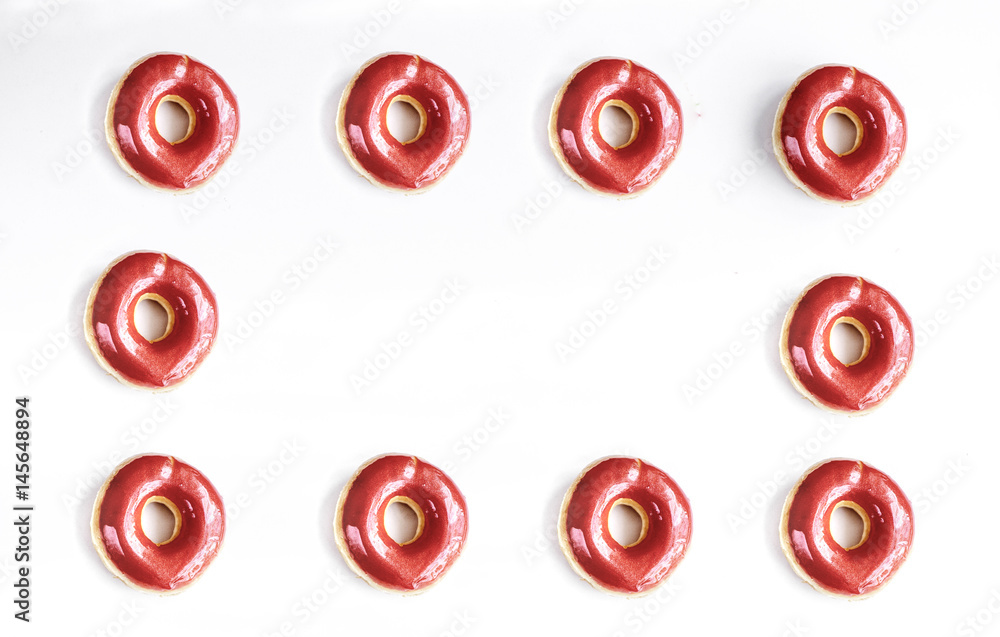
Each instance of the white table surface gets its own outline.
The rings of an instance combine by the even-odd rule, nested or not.
[[[0,237],[4,419],[1,505],[13,506],[14,397],[30,395],[32,414],[32,623],[17,622],[5,600],[2,634],[212,635],[807,634],[974,634],[1000,626],[996,420],[1000,231],[995,202],[1000,7],[994,2],[849,1],[840,3],[778,1],[425,3],[185,0],[168,2],[8,0],[2,4],[0,168],[4,181]],[[844,209],[810,200],[784,177],[769,147],[776,103],[798,75],[815,64],[854,64],[886,82],[906,108],[910,144],[891,202]],[[231,178],[192,195],[173,196],[144,188],[119,169],[103,138],[103,117],[111,89],[135,58],[160,50],[184,52],[216,68],[238,95],[243,127]],[[781,317],[796,294],[816,277],[839,271],[865,276],[893,292],[918,325],[916,360],[905,383],[880,411],[862,418],[831,417],[796,394],[776,353]],[[207,473],[230,508],[225,548],[200,582],[176,598],[134,592],[108,573],[90,544],[89,517],[96,489],[120,458],[142,452],[172,453]],[[916,544],[898,576],[874,598],[854,604],[819,594],[795,576],[779,549],[777,527],[783,497],[805,466],[838,455],[859,458],[889,473],[909,494],[916,512]],[[465,552],[437,588],[411,599],[376,591],[350,573],[334,544],[331,524],[338,491],[364,459],[389,451],[415,454],[448,469],[470,503],[470,533]],[[573,574],[554,541],[558,506],[569,483],[590,461],[608,454],[635,454],[671,473],[692,500],[694,531],[690,552],[663,589],[633,601],[599,593]],[[189,384],[156,396],[122,386],[100,370],[80,334],[85,299],[96,277],[113,258],[136,249],[165,250],[197,268],[218,296],[222,326],[216,348]],[[436,190],[412,198],[376,189],[351,169],[336,143],[333,121],[343,86],[367,58],[394,50],[418,53],[446,68],[474,99],[472,134],[466,154]],[[629,57],[661,74],[682,101],[686,133],[677,160],[656,187],[628,202],[594,196],[567,179],[549,151],[545,128],[553,96],[573,68],[598,55]],[[413,341],[360,392],[351,379],[403,332]],[[12,600],[14,527],[0,526],[0,598]],[[559,349],[610,298],[618,310],[570,355]],[[462,291],[432,322],[413,314],[434,304],[449,283]],[[640,268],[657,250],[670,255],[647,278]],[[705,373],[701,395],[684,394]],[[275,291],[283,301],[265,311]]]

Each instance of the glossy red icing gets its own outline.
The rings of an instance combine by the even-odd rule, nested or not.
[[[390,454],[375,458],[364,465],[347,485],[341,495],[335,528],[338,544],[348,563],[355,572],[376,586],[401,592],[416,592],[436,582],[451,566],[458,557],[466,541],[468,525],[465,499],[451,479],[438,468],[412,456]],[[396,543],[387,533],[384,524],[385,511],[394,497],[410,498],[422,512],[424,521],[422,532],[412,542],[402,545]]]
[[[385,54],[366,63],[345,90],[341,101],[338,128],[341,145],[353,167],[374,183],[388,188],[413,192],[431,187],[448,172],[463,153],[470,131],[470,117],[468,100],[458,83],[440,67],[418,56],[407,54]],[[398,96],[407,96],[417,101],[426,113],[425,129],[420,137],[404,144],[391,135],[385,122],[390,103]]]
[[[800,575],[818,589],[836,595],[855,597],[874,593],[892,577],[905,559],[913,540],[913,512],[909,501],[898,485],[881,471],[855,460],[838,459],[822,462],[808,470],[786,501],[781,530],[782,542],[789,560]],[[839,545],[830,534],[830,517],[839,502],[852,502],[860,506],[870,520],[870,529],[867,539],[855,548],[847,549]]]
[[[852,67],[831,65],[812,69],[799,78],[778,110],[775,125],[775,150],[785,170],[796,184],[815,197],[825,200],[843,203],[855,203],[873,194],[889,177],[901,162],[907,137],[903,108],[887,87],[875,78]],[[827,146],[823,137],[823,125],[830,110],[838,107],[847,109],[857,117],[862,129],[862,138],[859,148],[841,157]]]
[[[835,411],[859,413],[873,409],[881,404],[901,382],[912,360],[914,347],[912,324],[908,315],[895,298],[882,288],[860,277],[839,275],[823,278],[811,284],[789,311],[785,319],[781,349],[783,365],[796,388],[817,405]],[[840,318],[853,318],[869,333],[870,343],[867,356],[848,367],[834,356],[829,346],[831,331]]]
[[[154,188],[179,191],[193,189],[209,180],[234,150],[239,130],[239,113],[235,96],[223,79],[210,68],[188,56],[164,53],[151,55],[139,61],[127,72],[111,97],[108,110],[107,133],[112,150],[123,167],[140,181]],[[155,113],[161,99],[169,96],[178,96],[189,104],[194,114],[195,126],[189,138],[172,145],[158,133],[155,123]]]
[[[132,586],[160,593],[173,593],[192,583],[205,570],[215,557],[222,543],[225,530],[224,506],[220,495],[206,477],[192,467],[172,457],[160,455],[140,455],[127,460],[116,469],[95,502],[93,521],[95,546],[109,569]],[[155,497],[163,498],[173,503],[180,515],[180,530],[173,540],[158,546],[143,533],[141,526],[141,513],[148,500]]]
[[[218,323],[215,297],[205,281],[189,266],[165,254],[153,252],[134,252],[117,259],[95,284],[90,296],[85,324],[86,337],[98,360],[105,369],[125,383],[149,389],[168,388],[186,379],[201,363],[208,354],[217,335]],[[161,340],[150,342],[140,335],[134,323],[135,308],[144,294],[156,294],[163,298],[173,311],[174,319],[171,331]]]
[[[601,460],[587,468],[566,495],[559,530],[561,543],[575,569],[584,577],[602,589],[626,595],[645,593],[664,581],[685,555],[691,536],[691,515],[688,500],[676,483],[663,471],[636,458],[612,457]],[[643,508],[648,519],[647,533],[641,541],[627,548],[619,544],[610,534],[608,519],[611,510],[618,499],[630,499]]]
[[[629,60],[610,58],[603,58],[588,62],[576,70],[555,100],[550,128],[550,141],[557,158],[568,173],[586,187],[608,195],[625,196],[637,194],[654,183],[673,160],[679,148],[683,128],[680,104],[674,94],[663,80],[653,72]],[[638,128],[633,141],[628,145],[615,149],[599,133],[599,115],[609,100],[619,100],[632,108],[638,120]]]

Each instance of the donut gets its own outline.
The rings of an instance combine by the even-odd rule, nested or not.
[[[777,110],[773,133],[773,144],[776,157],[788,178],[799,188],[815,199],[847,205],[858,204],[874,194],[899,166],[905,149],[907,133],[904,112],[896,98],[882,82],[853,67],[834,65],[817,66],[800,76],[783,98]],[[853,120],[857,132],[854,146],[842,154],[835,153],[825,142],[823,131],[826,118],[836,112]]]
[[[860,277],[845,275],[831,275],[812,282],[791,306],[784,320],[780,342],[780,353],[782,364],[791,382],[800,393],[822,409],[854,416],[867,413],[881,405],[897,387],[906,374],[912,360],[914,349],[913,328],[910,318],[895,298],[882,288]],[[845,364],[836,358],[830,349],[830,338],[833,328],[840,323],[847,323],[858,329],[864,340],[861,357],[853,363]]]
[[[234,150],[239,130],[239,112],[235,96],[223,79],[211,68],[185,55],[158,52],[140,59],[128,69],[111,94],[106,117],[106,136],[113,154],[124,170],[141,183],[154,189],[175,192],[192,190],[206,183],[218,170]],[[161,102],[175,102],[187,112],[189,123],[186,135],[172,144],[158,132],[155,122],[157,109]]]
[[[562,504],[558,528],[560,546],[575,572],[596,588],[612,594],[635,596],[646,594],[665,581],[684,556],[691,539],[691,512],[687,498],[674,481],[663,471],[637,458],[627,457],[609,457],[597,461],[585,468],[567,492]],[[611,536],[608,521],[611,509],[618,504],[631,507],[642,519],[642,527],[639,539],[624,547]]]
[[[598,58],[585,63],[575,70],[558,92],[552,107],[549,126],[550,145],[556,158],[567,174],[586,189],[599,194],[623,198],[637,195],[657,181],[674,159],[679,149],[683,128],[680,104],[668,85],[652,71],[629,60],[614,58]],[[613,146],[602,137],[599,130],[600,113],[609,106],[616,106],[624,110],[632,120],[631,137],[621,146]]]
[[[218,321],[215,296],[200,275],[187,265],[164,253],[139,251],[126,254],[113,261],[96,281],[89,295],[84,322],[85,338],[98,363],[110,374],[124,384],[139,388],[157,390],[173,388],[188,378],[200,365],[211,349],[217,335]],[[148,342],[137,330],[134,318],[136,307],[143,300],[155,300],[165,309],[168,318],[166,332],[158,338]]]
[[[363,464],[344,487],[338,502],[334,527],[337,546],[351,569],[373,587],[388,591],[409,594],[421,593],[440,580],[461,553],[467,537],[468,519],[465,499],[450,478],[438,468],[414,456],[388,454],[375,457]],[[417,531],[413,538],[401,544],[392,539],[386,530],[384,522],[386,510],[392,503],[401,503],[410,507],[418,517]]]
[[[911,504],[899,486],[884,473],[857,460],[831,458],[809,468],[789,494],[785,502],[780,523],[780,536],[782,548],[794,571],[817,590],[834,596],[862,598],[877,592],[896,572],[905,560],[913,540],[913,514]],[[846,548],[835,541],[830,530],[830,520],[834,511],[843,506],[858,513],[864,525],[859,544]]]
[[[468,99],[455,79],[440,67],[416,55],[400,53],[390,53],[373,58],[363,65],[344,90],[339,106],[337,125],[339,143],[350,165],[373,184],[387,189],[412,193],[424,191],[437,184],[459,159],[465,148],[470,133],[470,112]],[[421,118],[417,136],[403,143],[390,134],[386,120],[389,107],[393,102],[403,102],[412,106]]]
[[[127,459],[115,469],[99,491],[94,506],[91,528],[93,543],[105,566],[117,577],[133,588],[167,595],[179,592],[199,578],[216,556],[222,544],[225,530],[225,514],[221,496],[205,476],[189,465],[171,456],[146,454]],[[149,503],[162,503],[173,513],[175,522],[172,536],[158,544],[145,535],[141,525],[142,510]]]

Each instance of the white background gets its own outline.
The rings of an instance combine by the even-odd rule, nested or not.
[[[19,634],[296,634],[682,634],[839,635],[858,630],[899,634],[974,634],[968,615],[998,630],[989,602],[1000,588],[995,417],[998,287],[990,262],[1000,251],[994,202],[999,8],[995,2],[695,2],[403,3],[383,27],[387,4],[235,0],[227,13],[211,1],[129,2],[7,0],[0,9],[0,78],[3,88],[0,169],[4,180],[0,251],[5,418],[0,503],[13,505],[14,397],[32,397],[33,623],[24,627],[4,600],[0,632]],[[786,180],[769,149],[774,110],[793,79],[811,66],[832,62],[856,65],[886,82],[905,107],[909,128],[908,160],[893,180],[894,201],[844,209],[811,200]],[[238,95],[243,131],[226,184],[184,197],[142,188],[119,168],[103,140],[103,116],[111,89],[134,59],[161,50],[186,53],[216,68]],[[806,283],[834,271],[863,275],[893,292],[919,326],[917,358],[903,387],[878,412],[860,419],[832,418],[795,393],[776,355],[781,315]],[[208,474],[231,508],[225,547],[199,583],[172,599],[134,592],[108,573],[91,546],[88,523],[95,490],[119,459],[140,452],[172,453]],[[823,596],[798,579],[779,550],[777,523],[783,497],[805,466],[834,455],[859,458],[889,473],[909,494],[916,510],[916,542],[904,569],[877,597],[855,604]],[[693,503],[692,549],[659,595],[633,601],[601,594],[574,575],[554,542],[557,509],[567,486],[586,463],[610,453],[635,454],[671,473]],[[465,552],[438,588],[407,599],[374,590],[349,573],[334,544],[331,524],[337,494],[358,465],[373,455],[392,451],[415,454],[448,469],[469,502],[471,528]],[[448,69],[475,102],[470,145],[458,165],[434,191],[409,197],[376,189],[350,169],[334,139],[335,109],[343,86],[368,57],[393,50],[418,53]],[[679,158],[654,188],[629,202],[597,197],[566,180],[548,148],[546,125],[552,98],[571,70],[587,59],[603,55],[629,57],[661,74],[682,101],[685,129]],[[220,341],[187,385],[160,397],[125,387],[101,372],[79,330],[88,291],[106,264],[137,248],[165,251],[192,265],[212,285],[220,305]],[[402,331],[414,341],[360,394],[350,381]],[[556,350],[610,297],[619,309],[564,361]],[[454,279],[465,289],[426,330],[410,317]],[[0,523],[0,600],[12,598],[13,526]],[[672,256],[629,297],[619,287],[661,246]],[[310,262],[321,241],[337,243],[332,257]],[[275,290],[284,300],[265,317],[261,308]],[[486,421],[497,408],[510,416],[500,426]],[[682,391],[708,373],[697,397]]]

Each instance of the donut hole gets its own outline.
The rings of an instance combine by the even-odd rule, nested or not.
[[[407,95],[397,95],[390,102],[386,112],[386,127],[391,136],[403,145],[415,142],[424,134],[427,123],[426,111],[416,99]]]
[[[167,95],[160,99],[155,112],[154,121],[155,127],[160,136],[172,145],[181,143],[189,138],[194,131],[195,123],[195,116],[193,108],[185,99],[175,95]]]
[[[842,157],[853,153],[860,146],[863,136],[863,128],[857,115],[845,107],[835,107],[830,109],[824,119],[822,130],[823,141],[832,152]]]
[[[634,109],[626,103],[620,100],[613,99],[606,102],[601,109],[598,119],[598,129],[602,139],[616,150],[626,147],[634,141],[638,133],[639,119]]]
[[[174,312],[169,303],[161,295],[148,293],[141,296],[136,304],[133,316],[133,320],[136,330],[147,342],[154,343],[167,337],[173,329],[174,321]]]
[[[140,517],[140,524],[142,532],[148,539],[158,546],[167,544],[174,540],[180,534],[181,522],[180,512],[174,503],[166,498],[159,496],[155,496],[148,499],[142,509]]]
[[[608,514],[608,531],[614,541],[626,549],[635,546],[644,540],[648,531],[648,517],[643,508],[633,500],[621,498],[615,501]]]
[[[870,518],[861,506],[851,501],[841,501],[836,504],[830,516],[829,525],[831,536],[836,543],[846,550],[853,550],[858,548],[867,541],[870,531]]]
[[[831,352],[835,358],[847,367],[857,364],[866,358],[870,347],[870,337],[868,332],[858,320],[848,317],[842,317],[835,322],[831,329],[829,346]]]
[[[422,511],[415,501],[405,496],[396,496],[391,499],[386,507],[383,522],[387,535],[400,546],[405,546],[417,540],[422,533],[424,524],[424,516]]]

